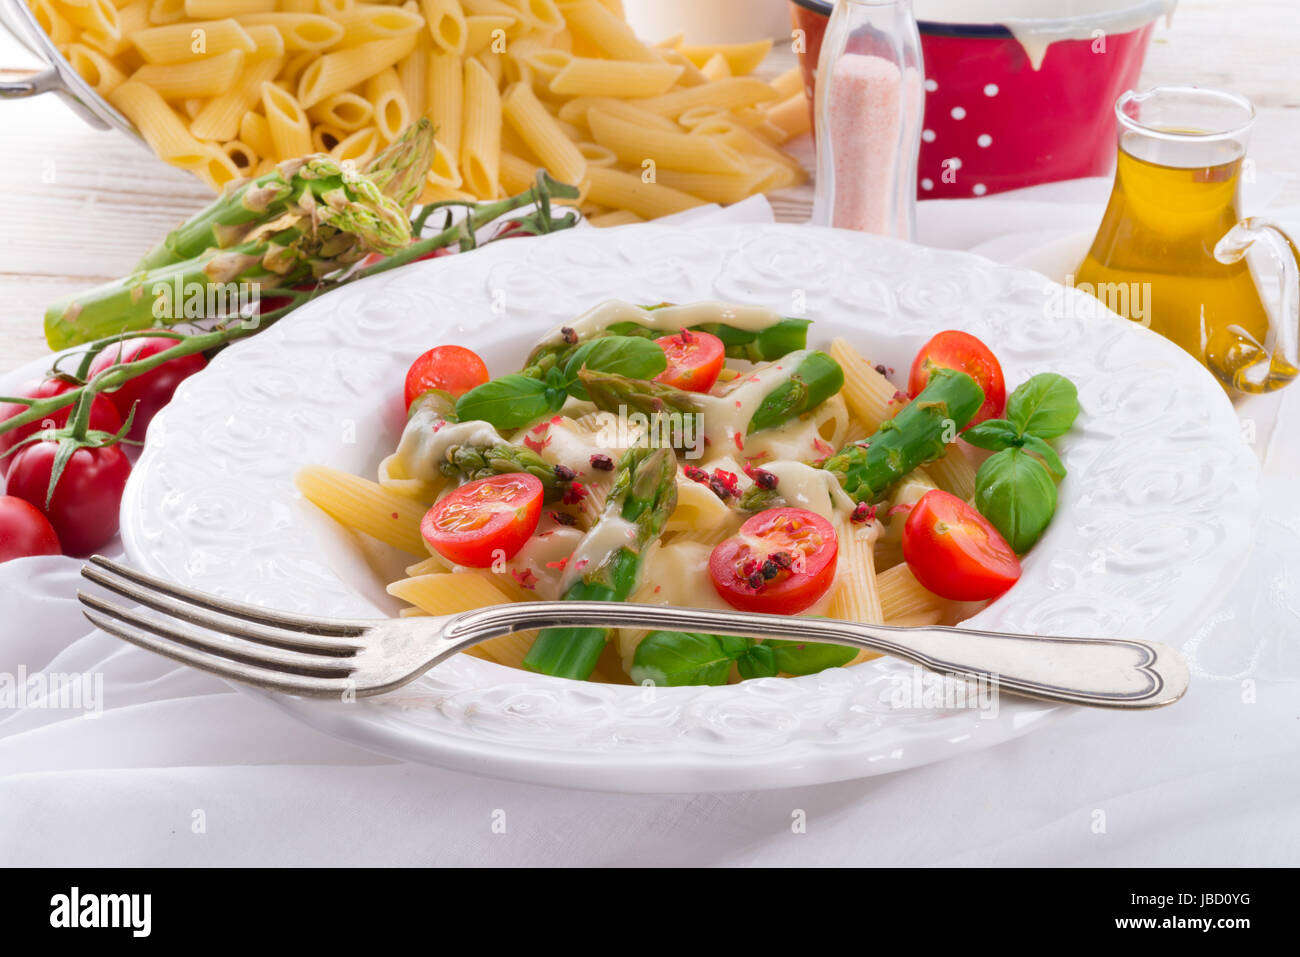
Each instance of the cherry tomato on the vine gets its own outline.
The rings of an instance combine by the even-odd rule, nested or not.
[[[118,531],[118,514],[124,488],[131,469],[130,463],[119,445],[80,448],[75,451],[67,462],[47,508],[46,501],[58,442],[40,440],[25,447],[15,454],[7,480],[7,493],[23,499],[40,509],[50,521],[66,554],[86,555],[110,541]]]
[[[152,418],[170,401],[180,382],[204,368],[207,364],[202,355],[194,354],[168,360],[156,368],[128,380],[115,390],[102,393],[112,401],[124,422],[134,407],[134,417],[127,437],[136,440],[142,439]],[[126,364],[151,357],[175,346],[178,340],[165,337],[142,337],[128,340],[108,347],[93,360],[89,371],[92,377],[118,363]]]
[[[61,553],[60,544],[53,526],[39,509],[24,499],[10,495],[0,496],[0,563],[16,558],[41,555],[56,555]]]
[[[63,428],[76,407],[75,402],[51,413],[45,418],[0,434],[0,457],[30,436],[46,428]],[[103,395],[97,395],[93,401],[87,426],[91,429],[115,433],[121,428],[122,421],[113,403]],[[21,386],[13,395],[38,399],[56,396],[75,388],[74,384],[60,378],[52,378],[41,381],[34,381]],[[15,403],[0,403],[0,422],[21,414],[27,410],[27,406]],[[0,475],[6,474],[12,462],[13,454],[0,459]]]

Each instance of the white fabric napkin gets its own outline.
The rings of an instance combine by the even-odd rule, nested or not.
[[[80,562],[67,558],[23,559],[0,565],[0,697],[6,674],[87,675],[79,710],[33,696],[22,709],[0,699],[0,863],[15,865],[524,865],[801,864],[1200,865],[1300,863],[1300,641],[1300,548],[1294,503],[1300,496],[1300,452],[1281,437],[1300,435],[1300,388],[1243,408],[1241,414],[1278,423],[1260,443],[1269,513],[1250,564],[1187,646],[1196,680],[1184,703],[1149,715],[1085,711],[1025,738],[940,764],[862,781],[773,792],[663,796],[599,794],[516,784],[392,761],[321,735],[221,682],[88,629],[74,599]],[[1096,227],[1108,184],[1082,180],[983,199],[923,203],[920,216],[921,240],[1015,261],[1060,244],[1053,270],[1067,267],[1078,236]],[[693,212],[686,221],[771,221],[770,207],[760,198],[730,209]],[[0,392],[40,370],[38,365],[0,379]],[[806,816],[806,832],[791,827],[796,810]]]

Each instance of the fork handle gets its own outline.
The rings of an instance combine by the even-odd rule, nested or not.
[[[1159,707],[1176,701],[1186,691],[1190,673],[1178,652],[1166,644],[1132,639],[1104,639],[1026,635],[944,627],[899,627],[834,620],[626,603],[552,601],[520,603],[484,608],[453,617],[442,635],[460,648],[509,633],[552,627],[618,627],[671,630],[827,642],[895,656],[941,674],[990,682],[997,689],[1047,701],[1130,709]]]

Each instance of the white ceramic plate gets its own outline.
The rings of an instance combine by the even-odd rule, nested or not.
[[[936,330],[961,327],[983,338],[1000,357],[1010,385],[1051,369],[1077,382],[1084,414],[1060,448],[1070,474],[1061,486],[1059,513],[1011,592],[970,620],[973,626],[1031,633],[1152,638],[1178,645],[1250,544],[1257,508],[1257,466],[1224,393],[1194,361],[1162,338],[1112,316],[1088,316],[1088,297],[1045,283],[1041,276],[951,251],[930,250],[853,233],[784,226],[698,229],[640,226],[499,243],[469,255],[421,263],[326,296],[250,341],[224,352],[157,417],[124,499],[122,532],[129,559],[144,569],[220,595],[289,610],[352,617],[391,614],[395,607],[382,588],[395,563],[369,553],[296,494],[291,477],[302,464],[321,463],[369,475],[401,434],[401,383],[410,359],[435,343],[458,342],[479,350],[497,373],[516,366],[538,335],[608,297],[644,302],[719,299],[760,304],[813,318],[812,344],[845,334],[902,381],[914,351]],[[349,703],[268,696],[308,724],[376,751],[468,771],[554,785],[629,791],[695,791],[787,787],[889,772],[997,744],[1069,711],[1007,697],[994,717],[974,710],[897,710],[890,694],[912,669],[887,659],[802,678],[649,691],[536,676],[460,655],[395,694]]]

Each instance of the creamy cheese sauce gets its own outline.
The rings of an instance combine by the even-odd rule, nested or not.
[[[635,546],[638,535],[637,524],[627,521],[618,515],[606,513],[594,527],[582,538],[565,567],[559,591],[562,596],[575,582],[596,570],[608,558],[621,548]]]
[[[442,478],[440,467],[446,460],[448,451],[454,446],[465,445],[486,447],[506,443],[494,427],[484,421],[472,421],[461,423],[448,423],[436,410],[421,408],[411,415],[404,429],[396,451],[381,462],[379,473],[381,482],[387,479],[412,479],[429,483]]]

